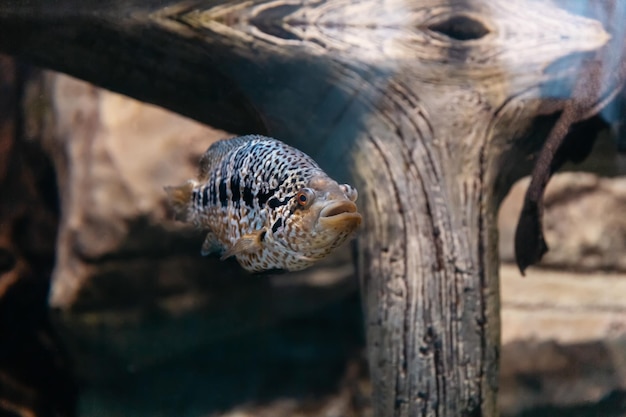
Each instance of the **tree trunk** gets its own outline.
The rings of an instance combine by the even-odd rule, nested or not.
[[[0,24],[8,35],[0,39],[0,48],[42,64],[74,74],[113,89],[164,105],[215,125],[241,132],[257,128],[259,119],[270,134],[291,143],[314,156],[327,171],[341,179],[351,173],[357,181],[365,223],[359,239],[358,262],[366,312],[369,357],[377,416],[495,416],[499,335],[496,209],[513,178],[515,164],[542,141],[530,135],[533,119],[543,111],[544,99],[567,97],[561,88],[577,76],[575,69],[584,52],[602,47],[609,37],[600,23],[557,8],[552,2],[493,0],[456,1],[346,0],[298,4],[281,1],[179,3],[139,1],[108,4],[86,0],[52,2],[31,0],[30,6],[0,5]],[[238,88],[233,97],[221,83]],[[553,100],[549,111],[558,111],[561,105]],[[247,112],[252,106],[260,117]]]

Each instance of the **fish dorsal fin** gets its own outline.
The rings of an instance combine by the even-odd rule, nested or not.
[[[257,139],[269,139],[259,135],[248,135],[244,136],[228,139],[223,139],[213,143],[204,153],[200,160],[200,166],[199,181],[205,181],[209,178],[209,173],[220,164],[225,156],[234,149],[250,141]]]
[[[261,249],[262,241],[266,233],[266,229],[262,229],[243,236],[229,249],[221,256],[221,260],[224,260],[232,256],[242,253],[249,252],[253,252]]]

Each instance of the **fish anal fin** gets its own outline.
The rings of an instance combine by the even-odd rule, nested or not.
[[[266,231],[263,229],[254,232],[243,236],[229,249],[221,256],[221,261],[241,253],[252,252],[259,250],[261,247],[263,238],[265,235]]]
[[[222,252],[223,248],[222,246],[213,232],[208,232],[204,241],[202,245],[201,252],[202,256],[206,256]]]

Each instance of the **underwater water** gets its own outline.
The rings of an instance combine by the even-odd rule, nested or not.
[[[214,1],[139,0],[107,2],[76,0],[31,0],[0,3],[0,55],[0,87],[0,417],[374,417],[376,390],[391,392],[385,405],[396,414],[421,407],[424,415],[442,405],[438,397],[472,397],[446,406],[477,417],[498,383],[502,417],[626,417],[626,157],[616,152],[626,150],[626,1],[504,0]],[[564,140],[543,168],[551,173],[561,166],[570,174],[552,177],[536,221],[551,250],[522,279],[516,267],[516,225],[526,197],[517,180],[531,173],[556,125]],[[245,165],[255,153],[239,152],[235,163],[216,166],[203,154],[215,141],[242,134],[268,134],[303,152],[283,153]],[[220,260],[220,251],[262,257],[252,250],[272,244],[297,267],[313,265],[312,254],[331,255],[303,272],[247,274],[235,258]],[[194,216],[211,206],[219,211],[210,225],[227,237],[218,242]],[[317,189],[320,175],[305,176],[302,161],[310,157],[334,180]],[[303,253],[298,248],[318,245],[324,235],[338,236],[344,246]],[[369,377],[369,369],[391,371],[392,382]],[[266,176],[276,166],[290,166],[289,174]],[[352,216],[350,229],[342,230],[336,217]],[[188,204],[173,207],[165,186],[179,199]],[[342,204],[317,207],[326,198]],[[199,187],[179,186],[192,179]]]
[[[230,415],[271,415],[323,415],[324,404],[345,397],[341,406],[345,415],[358,415],[368,406],[367,393],[352,389],[351,385],[362,383],[366,378],[365,364],[363,356],[364,340],[358,296],[354,295],[327,306],[310,315],[289,319],[275,325],[240,335],[143,369],[119,375],[98,385],[83,387],[79,404],[79,415],[96,417],[117,415],[134,416],[179,416],[184,417]],[[353,403],[360,395],[366,404]]]

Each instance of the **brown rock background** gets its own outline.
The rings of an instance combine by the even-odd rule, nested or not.
[[[242,275],[235,264],[199,256],[202,234],[172,220],[162,187],[195,176],[199,156],[213,141],[230,134],[59,74],[45,72],[32,77],[23,95],[25,141],[39,145],[54,165],[59,193],[60,215],[49,301],[54,324],[72,360],[74,377],[81,388],[78,415],[88,417],[119,415],[138,416],[371,416],[359,299],[348,245],[325,263],[303,273],[272,276]],[[502,372],[500,404],[504,416],[617,416],[626,413],[626,167],[609,142],[601,142],[586,167],[614,177],[608,178],[592,173],[568,173],[555,176],[547,190],[545,225],[550,250],[541,265],[522,278],[512,264],[513,234],[527,180],[515,186],[501,208],[500,224],[502,315]]]
[[[567,269],[575,271],[603,271],[626,272],[626,193],[626,181],[624,177],[604,178],[591,173],[571,172],[557,175],[549,183],[545,197],[546,213],[543,221],[546,240],[550,249],[541,262],[542,267]],[[513,239],[517,220],[524,194],[529,182],[527,177],[515,185],[501,207],[501,214],[499,222],[501,261],[514,264]]]
[[[543,416],[621,416],[626,414],[626,259],[626,175],[622,157],[606,152],[612,145],[601,141],[585,168],[617,176],[604,177],[588,172],[565,172],[553,177],[547,188],[545,198],[544,232],[550,249],[538,267],[531,267],[523,278],[514,265],[513,238],[528,179],[521,180],[512,189],[501,207],[499,220],[501,267],[502,340],[500,405],[504,415]]]

